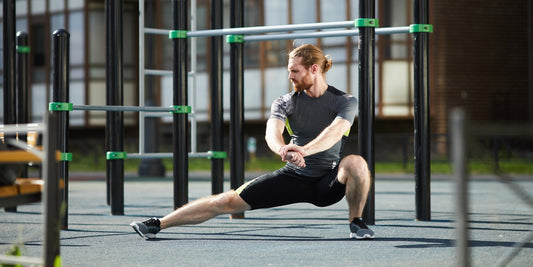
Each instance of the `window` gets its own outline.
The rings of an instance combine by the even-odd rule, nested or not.
[[[264,25],[268,26],[288,24],[288,1],[284,0],[270,0],[264,2]],[[287,62],[287,41],[281,40],[276,41],[270,41],[262,42],[265,52],[265,67],[276,66],[285,66]]]
[[[84,38],[84,26],[83,11],[77,12],[71,12],[69,16],[69,21],[70,43],[71,41],[70,48],[71,48],[70,55],[70,63],[74,66],[83,64],[84,62],[85,41]]]
[[[376,38],[377,42],[377,70],[379,81],[376,88],[379,99],[377,105],[378,109],[376,115],[388,117],[407,116],[413,116],[413,99],[412,88],[413,84],[412,79],[412,66],[411,51],[412,43],[409,34],[396,34],[392,35],[381,35]],[[411,0],[379,0],[379,8],[380,27],[390,27],[405,26],[409,25],[409,8],[411,5]]]
[[[47,45],[49,41],[47,33],[48,31],[46,25],[43,23],[36,23],[30,26],[30,48],[31,46],[30,54],[32,65],[32,81],[35,83],[42,82],[46,82],[46,75],[47,57],[46,57],[48,49]]]

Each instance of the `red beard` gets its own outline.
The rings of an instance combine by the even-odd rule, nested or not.
[[[311,76],[309,72],[308,74],[299,81],[292,80],[293,86],[295,91],[297,92],[301,92],[308,89],[314,84]]]

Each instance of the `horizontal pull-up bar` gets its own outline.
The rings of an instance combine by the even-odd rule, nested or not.
[[[311,23],[293,24],[283,25],[263,26],[247,27],[223,29],[192,31],[187,31],[187,37],[204,37],[228,35],[243,34],[258,34],[274,32],[302,31],[311,30],[320,30],[340,28],[351,28],[355,27],[355,22],[350,20],[348,21],[326,22]],[[171,30],[148,28],[144,28],[145,33],[166,35],[173,30]]]
[[[121,111],[144,112],[158,112],[181,113],[191,113],[191,106],[176,106],[164,107],[142,106],[128,106],[106,105],[73,105],[72,103],[52,102],[49,105],[49,110],[58,111],[70,111],[74,110],[97,111]]]
[[[246,42],[264,41],[281,40],[294,39],[317,38],[334,37],[359,36],[359,29],[352,29],[350,30],[327,31],[317,32],[293,33],[276,34],[272,34],[249,36],[244,36],[243,40]],[[376,28],[375,33],[377,35],[402,34],[409,33],[410,28],[408,25],[403,27],[394,27]]]
[[[29,123],[27,124],[8,124],[0,125],[0,133],[7,134],[12,134],[22,132],[43,132],[45,129],[45,125],[42,123]]]
[[[193,31],[189,31],[186,33],[187,37],[205,37],[229,35],[261,34],[265,33],[290,31],[313,30],[341,28],[351,28],[355,27],[355,21],[340,21],[338,22],[305,23],[303,24],[275,25],[271,26],[262,26],[246,27],[222,29],[217,29]],[[145,28],[143,32],[153,34],[168,35],[171,30],[149,28]]]
[[[136,153],[118,152],[114,152],[110,151],[106,153],[106,160],[121,159],[147,159],[168,158],[173,158],[175,154],[171,153]],[[209,151],[207,152],[189,152],[188,155],[189,158],[207,158],[209,159],[213,158],[224,159],[227,157],[227,153],[223,151]]]
[[[330,29],[335,28],[354,28],[354,21],[341,21],[339,22],[331,22],[311,23],[301,24],[281,25],[267,26],[245,27],[240,28],[218,29],[209,30],[193,31],[187,32],[187,37],[207,37],[211,36],[234,35],[261,34],[265,33],[276,32],[292,31],[311,30]]]
[[[319,30],[339,28],[351,28],[355,26],[353,21],[343,21],[339,22],[328,22],[300,24],[250,27],[220,29],[193,31],[178,31],[158,29],[146,28],[144,32],[156,34],[168,35],[172,38],[203,37],[220,36],[226,35],[230,36],[241,35],[250,35],[289,31],[315,30]],[[292,33],[274,34],[270,34],[255,36],[245,36],[244,41],[249,42],[260,41],[293,39],[314,38],[357,36],[359,35],[359,29],[351,29],[347,30],[330,31],[318,32]],[[376,28],[375,33],[378,35],[403,34],[418,31],[432,32],[432,25],[417,25],[394,27],[390,27]]]

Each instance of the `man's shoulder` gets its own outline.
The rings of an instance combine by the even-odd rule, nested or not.
[[[279,103],[277,104],[283,103],[287,103],[291,101],[292,101],[295,96],[295,92],[292,92],[285,94],[278,97],[277,98],[274,102],[275,103]]]
[[[328,88],[328,92],[330,92],[333,96],[338,97],[340,97],[348,101],[356,101],[356,98],[353,96],[345,92],[338,89],[333,86],[329,85]]]

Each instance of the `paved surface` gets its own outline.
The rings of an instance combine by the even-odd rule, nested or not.
[[[140,220],[153,216],[163,216],[172,210],[172,178],[156,179],[126,177],[125,190],[125,216],[111,216],[105,198],[105,181],[90,179],[91,175],[81,175],[70,184],[69,229],[61,231],[61,255],[65,266],[361,266],[455,266],[457,251],[455,247],[454,210],[455,197],[453,180],[448,177],[434,176],[432,180],[432,221],[415,221],[414,182],[411,176],[377,176],[376,181],[376,225],[371,226],[377,237],[369,242],[348,239],[347,205],[344,200],[328,208],[317,208],[308,204],[297,204],[278,208],[246,212],[246,219],[231,220],[226,216],[221,216],[202,224],[170,229],[158,234],[158,238],[152,241],[144,241],[127,225],[134,220]],[[477,266],[492,266],[520,240],[533,230],[533,210],[522,201],[504,185],[489,177],[476,177],[470,184],[470,230],[472,265]],[[18,213],[0,212],[0,253],[4,253],[15,243],[24,243],[24,256],[40,256],[42,252],[42,205],[38,203],[18,207]],[[190,183],[190,200],[210,194],[210,183],[199,174]],[[527,244],[510,263],[509,266],[531,266],[533,262],[533,244]],[[516,183],[529,194],[533,196],[533,177],[521,177]]]

